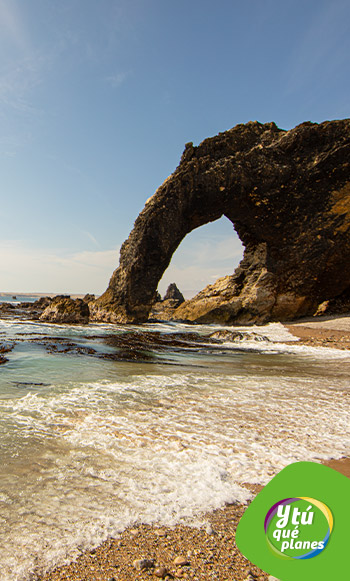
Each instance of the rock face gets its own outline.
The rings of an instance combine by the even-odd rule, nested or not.
[[[350,119],[320,123],[304,123],[289,131],[281,130],[273,123],[250,122],[205,140],[197,147],[187,144],[179,166],[148,201],[137,219],[130,235],[121,248],[120,265],[113,274],[107,291],[89,307],[95,319],[122,323],[146,321],[153,303],[158,283],[179,244],[190,231],[224,215],[231,221],[245,248],[243,259],[233,275],[223,277],[177,308],[174,318],[200,322],[246,323],[288,319],[314,313],[320,303],[348,298],[350,286],[350,269],[346,267],[350,258]]]
[[[44,310],[40,317],[40,320],[58,323],[74,323],[83,324],[89,322],[89,306],[83,299],[73,299],[68,296],[57,296],[51,300],[50,304]]]

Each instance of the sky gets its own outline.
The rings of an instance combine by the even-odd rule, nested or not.
[[[350,0],[176,0],[0,0],[0,292],[102,293],[119,261],[119,248],[131,230],[146,201],[177,166],[186,142],[200,143],[205,138],[250,120],[273,122],[287,130],[302,122],[350,117]],[[161,293],[174,280],[187,297],[235,269],[243,254],[242,246],[228,219],[222,218],[189,234],[178,248],[160,284]]]

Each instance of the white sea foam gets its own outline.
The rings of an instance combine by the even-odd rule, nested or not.
[[[287,345],[272,341],[280,336],[280,327],[269,326],[269,341],[244,341],[240,344],[208,345],[207,366],[195,367],[178,368],[115,363],[107,378],[90,381],[67,381],[58,366],[56,381],[44,386],[7,390],[6,397],[0,397],[0,459],[3,469],[0,478],[0,541],[2,549],[0,555],[1,581],[21,581],[29,578],[32,571],[75,557],[81,549],[92,547],[136,521],[170,524],[195,517],[200,511],[213,509],[228,501],[246,501],[250,494],[242,482],[266,482],[279,470],[293,461],[348,456],[350,449],[348,361],[330,349],[319,350],[292,343]],[[104,377],[105,362],[85,359],[85,366],[99,364],[100,377]],[[247,331],[266,335],[267,326]]]
[[[249,340],[238,341],[234,343],[228,341],[223,343],[222,345],[232,350],[237,349],[238,344],[240,350],[253,350],[266,353],[294,354],[298,356],[307,356],[313,359],[350,359],[350,351],[340,349],[325,347],[316,347],[300,344],[288,344],[276,342],[256,341],[247,339]]]

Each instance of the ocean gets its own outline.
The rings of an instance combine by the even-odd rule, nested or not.
[[[18,294],[9,294],[1,293],[0,296],[0,304],[6,302],[14,304],[18,304],[21,302],[34,302],[40,298],[40,295]]]
[[[0,577],[2,581],[26,581],[54,565],[72,560],[84,549],[92,548],[135,522],[173,524],[180,522],[200,522],[202,512],[223,506],[227,502],[245,502],[251,494],[241,483],[266,483],[283,467],[294,461],[323,459],[350,455],[349,396],[350,352],[334,349],[306,347],[297,343],[282,325],[275,323],[260,327],[240,328],[241,336],[219,343],[211,343],[206,336],[223,327],[174,324],[149,324],[125,327],[105,324],[74,326],[3,319],[0,323],[0,343],[11,350],[3,354],[9,360],[0,367]],[[115,343],[113,337],[124,336],[127,331],[135,342],[130,347]],[[180,333],[181,342],[173,341],[174,333]],[[194,331],[202,336],[201,342],[194,339]]]

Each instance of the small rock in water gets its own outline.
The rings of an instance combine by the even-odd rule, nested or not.
[[[190,564],[187,558],[182,556],[179,556],[175,558],[173,562],[174,562],[174,565],[179,566],[185,566]]]
[[[133,561],[133,564],[134,568],[140,571],[145,569],[149,569],[154,567],[154,560],[146,559],[137,559]]]

